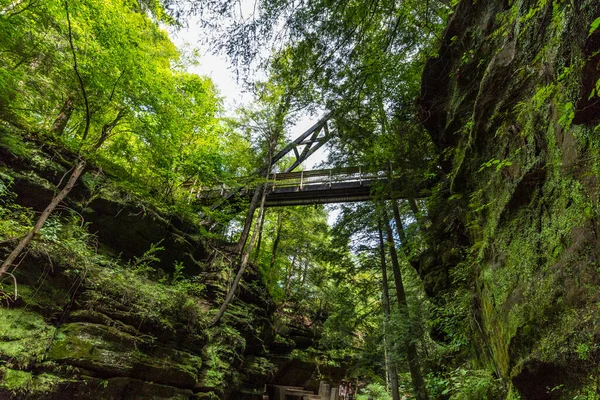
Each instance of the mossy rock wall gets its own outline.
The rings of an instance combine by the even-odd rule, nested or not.
[[[503,0],[463,1],[456,6],[443,38],[438,57],[428,60],[423,76],[421,101],[422,119],[439,149],[444,183],[429,209],[432,221],[430,251],[421,261],[421,271],[428,294],[452,309],[451,293],[462,295],[471,306],[463,313],[471,325],[474,352],[460,355],[491,370],[502,379],[508,398],[539,399],[569,399],[597,392],[600,337],[598,321],[600,298],[598,192],[600,157],[598,97],[592,92],[599,78],[600,30],[589,36],[591,24],[600,14],[598,1]]]
[[[0,313],[0,396],[5,393],[11,398],[37,398],[62,399],[68,392],[68,398],[95,399],[151,399],[192,398],[235,399],[240,390],[260,394],[271,370],[252,367],[269,364],[266,359],[270,321],[270,304],[248,304],[236,299],[223,326],[208,329],[209,307],[219,302],[223,294],[213,299],[204,299],[202,294],[180,285],[154,281],[117,264],[92,263],[75,272],[50,254],[52,265],[34,249],[14,273],[18,281],[19,299],[4,298]],[[258,298],[262,295],[252,287],[253,297]],[[13,288],[5,283],[2,288],[6,293]],[[254,342],[266,343],[264,347],[255,346]]]
[[[184,265],[188,273],[193,274],[200,272],[196,261],[205,259],[208,254],[203,240],[199,240],[198,223],[172,212],[161,211],[140,194],[118,185],[118,179],[105,175],[102,171],[91,165],[66,199],[62,212],[69,208],[79,213],[87,224],[89,232],[95,235],[102,250],[127,261],[142,256],[154,244],[159,244],[164,248],[157,266],[167,271],[172,271],[174,263],[178,262]],[[27,156],[17,156],[0,144],[0,169],[12,177],[13,181],[12,190],[17,194],[16,202],[37,212],[42,212],[50,201],[76,159],[75,155],[63,149],[55,148],[38,139],[29,138],[22,144],[27,150]],[[13,137],[20,138],[19,134]]]
[[[268,361],[272,333],[273,303],[257,271],[249,265],[236,297],[218,327],[209,328],[209,322],[223,300],[233,273],[233,256],[223,249],[218,253],[224,256],[207,259],[205,245],[198,234],[197,226],[176,215],[168,215],[123,189],[115,191],[108,177],[102,179],[109,189],[94,190],[90,175],[86,175],[61,211],[32,243],[14,271],[18,293],[15,301],[12,276],[0,281],[0,398],[45,399],[224,399],[261,398],[264,384],[276,367]],[[16,157],[0,144],[0,182],[14,192],[2,198],[3,213],[15,221],[0,220],[0,258],[4,258],[17,241],[1,235],[8,229],[14,235],[27,227],[36,212],[44,208],[69,164],[69,154],[35,144],[28,151]],[[148,255],[144,253],[158,242],[165,249]]]

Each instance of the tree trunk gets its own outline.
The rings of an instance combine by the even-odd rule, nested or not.
[[[387,269],[385,253],[385,246],[383,236],[382,228],[380,219],[378,226],[379,240],[379,246],[381,262],[383,295],[384,325],[384,346],[387,375],[391,388],[392,400],[400,400],[397,366],[395,362],[389,359],[391,351],[388,337],[387,327],[390,317],[389,286],[387,276]]]
[[[385,387],[386,393],[392,393],[392,400],[398,400],[394,396],[395,391],[391,387],[391,378],[392,374],[391,367],[391,362],[388,350],[389,344],[388,346],[388,341],[386,337],[388,333],[384,325],[383,330],[384,353],[386,380]]]
[[[257,207],[258,207],[261,200],[261,192],[257,188],[255,190],[249,206],[244,225],[241,235],[233,250],[233,251],[237,253],[241,253],[245,246],[249,235],[253,220],[253,217]]]
[[[34,236],[38,233],[54,210],[64,199],[70,192],[85,169],[86,161],[81,157],[75,165],[67,183],[63,189],[54,197],[43,212],[31,231],[22,239],[14,250],[9,255],[0,268],[0,278],[9,269],[19,255],[28,245]],[[82,93],[85,102],[86,110],[85,126],[82,140],[86,140],[91,124],[91,118],[87,96],[81,75],[79,74],[76,54],[74,49],[71,25],[68,8],[68,3],[65,3],[67,14],[69,41],[73,58],[73,67],[79,80]],[[126,114],[125,109],[120,109],[113,121],[107,124],[103,125],[100,136],[93,148],[94,152],[98,150],[110,135],[112,131]]]
[[[212,322],[211,326],[218,324],[234,295],[238,285],[247,266],[254,244],[261,229],[257,226],[252,235],[245,251],[244,249],[251,227],[255,210],[260,202],[258,220],[262,220],[265,207],[266,197],[269,185],[268,180],[272,165],[273,154],[277,144],[278,138],[283,131],[283,119],[289,107],[289,95],[280,105],[277,114],[278,118],[273,129],[268,130],[268,139],[269,137],[267,163],[265,171],[265,182],[260,185],[255,191],[252,198],[246,218],[243,230],[240,238],[234,249],[239,253],[242,253],[240,268],[221,307]]]
[[[71,116],[74,109],[74,101],[73,97],[69,95],[66,99],[61,109],[50,130],[52,134],[58,135],[62,135]]]
[[[211,327],[217,325],[228,307],[228,306],[232,300],[239,283],[248,264],[250,254],[258,235],[258,229],[255,229],[246,249],[243,253],[240,266],[235,278],[228,292],[224,301],[217,314],[211,323]],[[261,218],[264,208],[266,196],[266,184],[264,184],[255,190],[257,192],[262,193],[259,211],[259,218]]]
[[[393,199],[392,202],[393,214],[397,232],[399,236],[401,243],[401,248],[405,255],[408,255],[408,241],[399,212],[399,206],[397,200]]]
[[[51,201],[43,212],[31,231],[21,240],[17,246],[9,255],[0,268],[0,277],[6,272],[20,254],[28,245],[34,236],[38,233],[54,210],[70,192],[85,169],[86,161],[81,157],[75,165],[70,177],[66,185]],[[98,150],[125,114],[125,110],[120,110],[114,120],[110,123],[103,126],[101,135],[93,149],[94,151]],[[90,119],[86,119],[86,129],[88,129]]]
[[[308,272],[309,265],[307,261],[305,259],[302,265],[302,275],[300,287],[303,288],[304,288],[305,283]]]
[[[11,11],[25,2],[25,0],[19,0],[17,1],[12,1],[10,5],[6,6],[4,9],[0,10],[0,15],[4,15]],[[18,14],[20,12],[19,10]]]
[[[54,210],[70,192],[85,169],[86,161],[81,158],[76,164],[67,183],[63,189],[54,197],[46,208],[42,213],[31,231],[24,236],[16,247],[9,255],[0,268],[0,277],[7,271],[16,259],[31,241],[34,236],[38,233]]]
[[[284,301],[284,307],[289,297],[291,284],[291,279],[293,274],[294,268],[295,263],[297,258],[297,252],[293,257],[290,266],[289,266],[287,275],[286,279]]]
[[[262,244],[263,229],[266,212],[266,209],[262,214],[261,218],[258,225],[257,229],[259,229],[259,233],[256,251],[253,258],[254,262],[256,262],[257,261],[260,254],[261,242]]]
[[[269,268],[269,285],[273,285],[275,280],[275,265],[278,247],[280,242],[282,226],[283,224],[283,219],[280,212],[278,213],[277,222],[277,229],[271,253],[271,258]]]
[[[410,321],[410,315],[401,272],[392,232],[388,217],[384,206],[384,219],[387,237],[388,246],[392,262],[392,267],[396,289],[396,295],[401,316]],[[418,356],[415,344],[408,336],[405,343],[407,352],[407,360],[415,394],[416,400],[428,400],[428,395],[425,384],[418,361]]]
[[[412,212],[417,222],[418,226],[422,232],[426,232],[426,223],[425,219],[421,214],[417,203],[415,199],[413,198],[409,198],[408,201]]]

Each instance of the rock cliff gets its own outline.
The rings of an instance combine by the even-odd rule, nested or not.
[[[192,220],[159,209],[91,167],[55,218],[48,222],[14,272],[19,297],[15,300],[13,278],[3,280],[0,293],[0,398],[91,399],[252,399],[261,398],[264,384],[277,368],[270,360],[270,346],[277,347],[272,327],[274,306],[256,270],[246,274],[237,297],[221,325],[209,329],[209,308],[218,306],[224,297],[235,266],[235,257],[198,236],[200,226]],[[20,229],[19,221],[29,221],[46,206],[59,182],[74,160],[68,151],[32,141],[21,142],[20,136],[6,132],[0,151],[0,171],[4,229]],[[10,240],[0,244],[2,259],[15,244]],[[284,356],[294,348],[292,341]]]
[[[599,327],[599,237],[598,202],[600,101],[594,89],[599,78],[600,30],[589,35],[591,22],[600,16],[598,1],[491,0],[487,1],[459,1],[449,22],[437,57],[428,61],[422,79],[421,118],[438,148],[443,178],[429,212],[432,222],[429,252],[421,258],[420,269],[427,291],[454,318],[462,318],[469,323],[473,353],[456,355],[457,359],[470,360],[500,376],[507,398],[541,399],[570,398],[597,390]],[[449,341],[442,321],[433,333],[438,340]]]

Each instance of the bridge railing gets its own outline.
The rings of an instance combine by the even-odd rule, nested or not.
[[[384,178],[385,172],[374,172],[366,171],[361,167],[352,167],[350,168],[343,168],[319,170],[282,173],[275,173],[270,175],[270,189],[275,190],[279,188],[285,188],[296,187],[301,190],[308,186],[319,185],[324,188],[331,187],[337,183],[355,183],[359,185],[366,184],[374,180],[378,180]]]
[[[339,168],[293,172],[272,173],[269,177],[268,182],[270,191],[287,188],[296,188],[301,191],[308,187],[318,185],[320,189],[327,189],[339,183],[354,183],[358,186],[367,185],[374,181],[386,179],[387,176],[385,171],[377,171],[375,172],[363,169],[363,167],[350,167],[346,168]],[[220,188],[199,188],[191,191],[191,195],[199,199],[203,199],[223,197],[227,197],[237,191],[242,196],[254,190],[248,187],[240,188],[233,188],[223,184]]]

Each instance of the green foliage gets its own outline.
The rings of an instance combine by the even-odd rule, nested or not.
[[[26,233],[32,224],[33,213],[24,208],[13,203],[16,196],[11,190],[14,179],[10,176],[0,172],[0,239],[5,240],[13,239],[21,236]]]
[[[179,208],[188,209],[191,196],[189,185],[194,189],[226,180],[234,173],[245,172],[246,163],[243,152],[248,146],[218,115],[222,107],[211,80],[183,71],[197,60],[182,58],[163,28],[172,21],[159,1],[133,3],[123,0],[85,2],[17,2],[6,7],[0,25],[0,119],[3,123],[0,145],[19,157],[32,158],[33,149],[7,126],[41,133],[45,140],[57,141],[78,153],[83,153],[105,169],[145,196],[152,195],[162,203],[177,203]]]
[[[42,394],[49,393],[55,390],[60,384],[64,384],[69,382],[71,380],[59,376],[48,373],[41,373],[33,376],[33,379],[29,380],[25,379],[20,383],[26,383],[27,393],[33,393]],[[23,387],[17,384],[13,391],[23,391]],[[9,385],[8,381],[6,386],[10,386]],[[26,378],[23,375],[22,378]]]
[[[252,357],[248,362],[244,364],[244,371],[250,375],[254,374],[264,376],[272,376],[277,370],[277,366],[273,362],[268,359],[264,357]]]
[[[0,371],[2,375],[2,383],[0,383],[0,387],[1,387],[14,393],[18,393],[27,390],[31,383],[33,379],[32,373],[23,371],[10,369],[6,368],[1,368]]]
[[[245,341],[238,331],[226,324],[221,327],[211,328],[209,335],[211,341],[203,350],[207,368],[206,373],[202,380],[204,386],[215,389],[218,392],[223,392],[226,388],[231,387],[236,384],[237,376],[232,369],[233,364],[240,361],[245,347]]]
[[[493,400],[501,398],[504,393],[504,390],[501,384],[501,380],[497,378],[489,371],[457,368],[445,376],[441,377],[434,375],[430,375],[428,380],[430,393],[431,396],[437,398],[445,397],[454,400]]]
[[[24,142],[22,136],[11,131],[3,127],[0,127],[0,146],[16,156],[20,158],[28,158],[33,151],[32,147]]]
[[[588,34],[588,36],[591,36],[600,26],[600,17],[598,17],[590,24],[590,28]]]
[[[360,390],[356,397],[357,400],[389,400],[393,398],[387,393],[384,385],[376,383],[371,383],[364,388]]]
[[[181,324],[188,332],[200,334],[207,323],[208,317],[204,303],[194,296],[201,295],[201,289],[184,281],[180,281],[173,285],[158,282],[146,277],[148,270],[144,270],[142,273],[125,268],[113,263],[107,263],[104,268],[95,269],[89,272],[88,279],[99,287],[89,299],[89,305],[99,307],[106,298],[120,297],[123,306],[129,307],[130,311],[142,319],[146,319],[168,330],[174,330],[176,324]]]
[[[35,363],[43,360],[47,347],[53,339],[55,328],[51,325],[47,324],[41,316],[37,313],[20,309],[14,309],[0,308],[0,320],[3,322],[0,325],[0,335],[3,339],[0,343],[0,354],[5,361],[3,365],[13,368],[25,368]]]
[[[152,264],[161,261],[157,254],[165,249],[163,248],[165,247],[159,246],[160,242],[158,243],[152,243],[149,248],[142,256],[138,257],[134,257],[133,261],[129,263],[131,268],[137,275],[149,275],[150,272],[156,272],[152,265]]]
[[[329,161],[401,170],[408,190],[450,165],[454,168],[434,192],[441,198],[450,190],[442,219],[429,221],[425,211],[400,209],[406,237],[398,240],[408,307],[392,304],[391,318],[382,318],[381,263],[377,249],[377,215],[372,206],[346,207],[335,229],[327,227],[327,211],[320,207],[280,209],[267,213],[260,250],[253,257],[269,294],[276,303],[274,343],[291,347],[296,344],[286,336],[290,326],[303,327],[321,335],[317,350],[293,351],[292,356],[326,367],[351,365],[350,373],[373,381],[358,398],[389,399],[381,383],[387,356],[405,370],[406,343],[416,343],[423,364],[450,364],[449,370],[427,377],[432,397],[459,399],[496,399],[505,393],[498,375],[508,382],[533,358],[548,362],[574,360],[585,366],[596,363],[594,288],[592,241],[580,230],[592,230],[598,210],[589,193],[596,190],[584,174],[564,172],[568,152],[599,147],[593,131],[574,126],[582,60],[563,54],[569,2],[541,0],[527,8],[514,1],[492,21],[497,30],[484,38],[501,52],[500,40],[527,43],[531,28],[543,19],[551,39],[532,56],[533,63],[510,75],[527,83],[544,74],[543,84],[519,90],[519,103],[489,117],[495,131],[482,132],[484,122],[476,119],[488,98],[465,99],[458,94],[447,103],[460,143],[440,154],[418,121],[414,99],[419,95],[421,71],[427,56],[432,55],[449,10],[446,2],[304,2],[259,1],[256,16],[236,25],[226,51],[245,62],[260,52],[260,46],[279,34],[275,30],[286,21],[278,51],[270,58],[268,82],[255,85],[261,107],[248,107],[238,122],[220,120],[221,103],[210,80],[183,71],[188,66],[170,41],[161,24],[174,23],[159,1],[92,0],[84,2],[17,2],[4,8],[0,25],[0,146],[44,171],[65,172],[5,125],[39,133],[42,142],[53,140],[92,159],[95,170],[83,179],[92,196],[149,197],[163,210],[182,212],[196,219],[192,190],[216,184],[231,184],[263,162],[267,140],[287,126],[286,111],[314,105],[336,111],[336,137]],[[239,382],[233,367],[243,362],[247,334],[261,336],[258,305],[232,303],[222,325],[205,332],[209,312],[203,285],[187,275],[178,261],[170,278],[154,268],[163,249],[159,242],[127,265],[93,251],[94,240],[78,215],[50,217],[31,247],[32,254],[62,265],[67,275],[91,290],[79,304],[102,315],[103,307],[116,299],[122,309],[159,330],[188,333],[210,341],[204,350],[206,369],[202,384],[220,394]],[[13,368],[25,368],[42,360],[42,346],[55,329],[29,311],[5,310],[0,317],[9,322],[1,336],[12,339],[0,345],[3,361],[3,388],[16,392],[30,390],[35,376]],[[12,178],[0,171],[0,239],[12,242],[31,227],[34,214],[13,204]],[[486,67],[477,47],[459,48],[466,38],[484,39],[479,27],[451,38],[461,70],[450,72],[451,86],[460,84],[470,67]],[[414,267],[427,276],[427,257],[434,257],[452,285],[431,304]],[[220,1],[208,1],[200,8],[217,12],[217,22],[235,13]],[[261,356],[246,366],[252,373],[269,374],[275,366]],[[30,306],[42,308],[29,287],[21,294]],[[232,263],[224,258],[212,265],[225,277]],[[484,135],[494,136],[494,144],[473,155]],[[260,285],[245,283],[244,289],[268,297]],[[474,112],[459,116],[460,107],[474,99]],[[600,27],[600,18],[590,23],[590,36]],[[375,191],[385,197],[392,188],[382,186]],[[441,336],[444,343],[434,343],[428,332]],[[455,231],[461,231],[461,244],[452,242]],[[478,359],[477,367],[462,363],[468,358]],[[56,128],[57,117],[67,119],[62,129]],[[490,61],[482,80],[492,78]],[[434,207],[439,198],[418,205]],[[569,148],[570,134],[578,142]],[[557,385],[556,393],[570,388]]]

